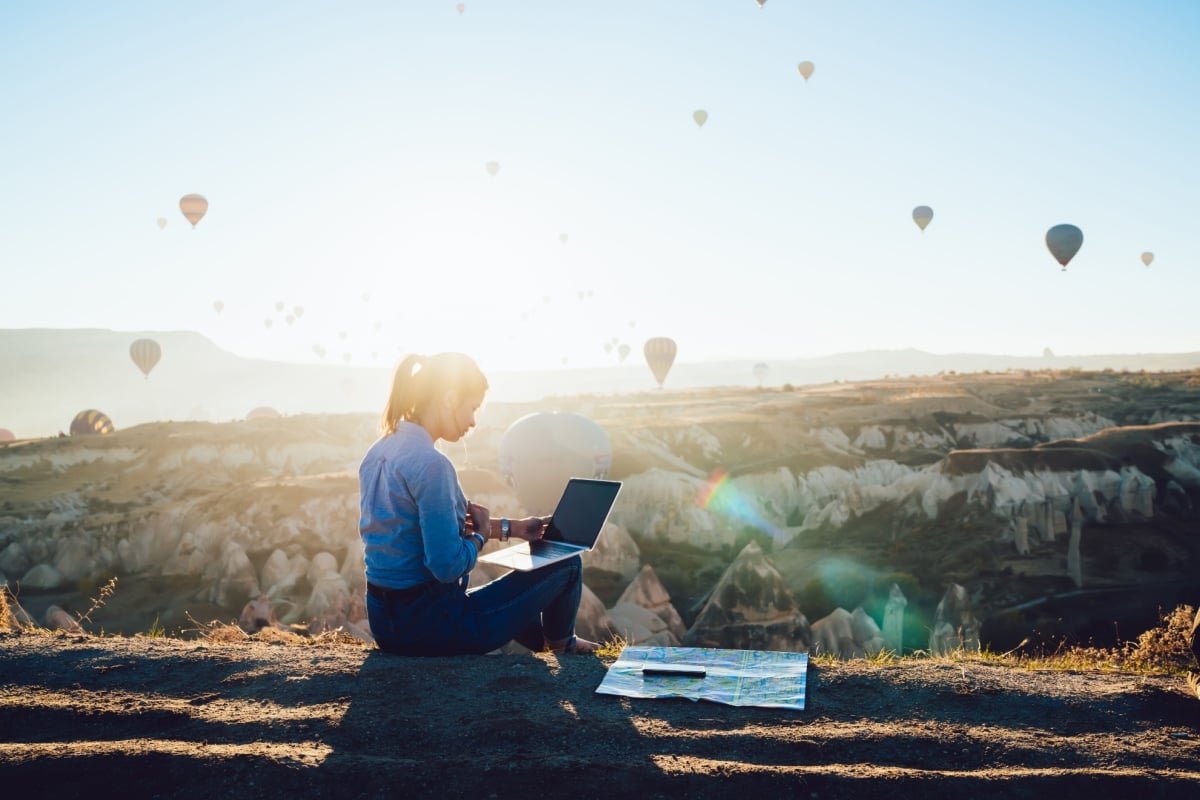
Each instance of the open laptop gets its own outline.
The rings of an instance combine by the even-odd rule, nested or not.
[[[576,478],[570,478],[541,541],[525,542],[479,557],[477,561],[494,564],[514,570],[528,571],[540,568],[593,549],[603,529],[622,484],[618,481]]]

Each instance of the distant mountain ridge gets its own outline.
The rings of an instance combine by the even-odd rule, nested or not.
[[[0,402],[0,425],[22,438],[53,435],[67,429],[76,412],[90,407],[106,412],[122,428],[150,421],[172,419],[227,420],[241,418],[253,407],[267,405],[285,414],[375,411],[383,405],[390,378],[390,367],[356,367],[327,364],[294,364],[242,357],[222,349],[199,333],[191,331],[115,331],[104,329],[0,329],[0,375],[4,376]],[[891,351],[871,351],[771,361],[767,387],[878,379],[887,376],[1051,368],[1178,370],[1200,367],[1200,352],[1040,357],[975,354],[935,354],[909,348]],[[604,367],[497,373],[490,375],[493,401],[529,402],[556,395],[620,394],[650,391],[656,384],[636,351],[626,364]],[[756,385],[751,366],[762,359],[751,358],[675,364],[667,379],[666,389],[690,389],[714,386]],[[146,336],[162,345],[163,358],[146,380],[129,359],[129,343]]]

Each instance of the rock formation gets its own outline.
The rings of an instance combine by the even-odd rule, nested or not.
[[[742,551],[721,577],[694,623],[684,636],[683,645],[726,648],[795,651],[806,651],[813,639],[807,618],[798,608],[782,577],[766,557],[757,543],[752,541]]]
[[[646,608],[660,617],[677,640],[682,640],[686,633],[686,629],[680,616],[671,602],[670,596],[650,565],[645,565],[618,599],[618,603],[630,603]]]
[[[980,625],[973,613],[968,594],[964,587],[958,584],[952,584],[946,591],[936,609],[929,647],[931,654],[936,656],[945,655],[961,650],[966,651],[980,651],[979,631]]]
[[[618,575],[624,581],[630,581],[637,575],[641,559],[639,548],[636,543],[625,528],[612,522],[607,522],[594,550],[581,554],[582,562],[585,568],[598,569]]]
[[[890,590],[884,613],[883,636],[887,648],[898,655],[903,655],[903,650],[904,611],[907,604],[907,599],[897,584],[893,584]]]
[[[620,602],[608,611],[609,620],[614,632],[624,638],[628,644],[636,645],[678,646],[680,642],[669,629],[664,621],[654,612],[629,602]]]
[[[585,584],[582,588],[581,600],[576,619],[576,634],[586,639],[597,642],[603,642],[611,640],[613,635],[613,626],[603,602]]]

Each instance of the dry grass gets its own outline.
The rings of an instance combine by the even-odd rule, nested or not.
[[[297,630],[288,630],[271,627],[266,627],[253,634],[248,634],[235,623],[215,620],[205,623],[199,622],[189,615],[188,619],[194,625],[186,631],[194,634],[200,639],[208,642],[225,643],[260,642],[277,645],[311,647],[352,646],[362,650],[374,646],[365,644],[340,628],[313,635]]]
[[[8,600],[8,591],[7,586],[0,586],[0,632],[9,632],[17,629],[17,623]]]

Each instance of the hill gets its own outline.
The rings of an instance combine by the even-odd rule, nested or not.
[[[805,712],[730,707],[679,700],[649,701],[595,695],[606,666],[599,658],[542,655],[407,659],[347,645],[303,646],[0,633],[0,783],[12,797],[39,796],[50,786],[65,800],[103,796],[206,798],[218,797],[551,796],[623,798],[764,795],[837,798],[1107,796],[1152,790],[1155,798],[1195,797],[1200,790],[1200,738],[1196,731],[1197,702],[1180,678],[1020,669],[968,660],[907,661],[884,666],[861,662],[811,667]]]
[[[371,412],[382,406],[390,378],[390,367],[320,363],[298,364],[245,358],[223,350],[199,333],[188,331],[118,331],[95,329],[0,329],[0,374],[5,375],[5,390],[0,399],[0,427],[14,431],[19,438],[47,436],[66,430],[77,411],[94,407],[109,415],[119,429],[151,421],[178,420],[224,421],[243,418],[252,407],[270,406],[285,414]],[[868,380],[903,375],[1075,367],[1088,369],[1179,370],[1200,366],[1200,353],[1029,357],[977,354],[939,355],[910,349],[839,354],[816,358],[770,360],[769,386],[821,384],[838,380]],[[490,374],[492,402],[531,402],[553,395],[614,394],[644,391],[655,385],[636,351],[625,364],[603,367]],[[754,385],[752,358],[702,362],[690,361],[685,346],[666,383],[670,389]],[[139,337],[158,340],[164,356],[146,380],[129,359],[129,345]]]

